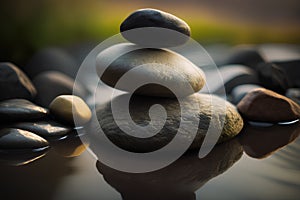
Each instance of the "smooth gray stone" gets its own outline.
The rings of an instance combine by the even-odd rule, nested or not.
[[[224,94],[225,91],[229,95],[233,89],[234,88],[239,85],[246,84],[259,84],[259,81],[256,72],[252,69],[246,66],[240,65],[227,65],[219,68],[215,70],[209,70],[205,71],[206,79],[208,87],[204,87],[201,91],[203,93],[209,93],[225,95]],[[215,81],[219,79],[220,79],[221,77],[222,81]]]
[[[9,99],[20,98],[32,100],[35,96],[36,94],[36,90],[35,88],[28,77],[19,68],[13,64],[12,63],[4,62],[5,63],[0,63],[0,92],[1,90],[0,97],[0,101],[3,100]]]
[[[29,131],[38,135],[44,138],[46,138],[61,137],[66,135],[73,130],[71,129],[73,128],[65,126],[56,122],[48,120],[48,121],[27,122],[23,122],[11,125],[9,126],[11,127]]]
[[[184,57],[172,51],[164,49],[152,49],[148,48],[142,49],[136,49],[138,46],[128,43],[123,43],[112,46],[100,53],[97,57],[97,71],[100,78],[104,83],[114,88],[142,95],[164,97],[174,97],[174,94],[167,88],[164,86],[172,85],[176,93],[180,96],[186,96],[198,91],[205,85],[205,76],[202,70],[196,66],[190,61]],[[146,65],[143,70],[135,71],[131,71],[132,78],[131,78],[124,84],[116,85],[120,78],[129,71],[142,65]],[[145,82],[145,80],[157,81],[161,84],[145,84],[136,90],[132,89],[132,86],[136,86],[138,81]],[[102,72],[106,66],[109,59],[113,60],[101,75]],[[119,54],[125,51],[131,51],[121,56]],[[117,59],[113,59],[116,55]]]
[[[228,57],[225,62],[225,65],[234,64],[238,64],[247,66],[251,68],[255,69],[256,65],[262,62],[265,62],[265,58],[263,57],[257,48],[253,47],[242,46],[240,47],[233,48],[231,53]]]
[[[48,116],[48,110],[42,107],[36,105],[27,100],[23,99],[12,99],[10,100],[1,101],[0,104],[0,118],[1,122],[0,123],[9,122],[15,122],[26,121],[37,120],[42,119]]]
[[[286,90],[290,87],[290,82],[284,69],[277,65],[272,63],[261,63],[257,65],[256,69],[260,83],[262,86],[266,88],[281,94],[285,94]]]
[[[250,91],[257,88],[262,88],[261,86],[253,84],[242,84],[244,85],[239,85],[234,88],[231,93],[232,98],[232,102],[235,104],[239,103],[242,98]]]
[[[36,87],[38,93],[35,99],[35,102],[40,105],[48,108],[53,99],[60,95],[72,95],[74,91],[74,95],[84,98],[89,95],[88,94],[88,90],[80,83],[78,82],[77,81],[75,85],[74,79],[60,72],[56,71],[48,71],[41,73],[38,75],[33,79],[33,83]]]
[[[177,99],[158,98],[137,96],[132,96],[129,107],[130,114],[134,122],[141,126],[144,126],[148,124],[150,120],[148,113],[151,106],[157,104],[161,105],[167,111],[167,119],[165,123],[159,119],[153,119],[153,123],[164,127],[155,136],[149,137],[142,132],[137,134],[147,138],[139,138],[128,135],[121,130],[116,123],[115,119],[119,120],[121,124],[128,124],[128,119],[122,117],[122,110],[116,110],[116,113],[113,117],[111,107],[111,102],[97,107],[97,118],[99,123],[96,121],[90,123],[89,129],[95,133],[100,130],[99,124],[106,135],[113,143],[126,150],[137,152],[146,152],[155,150],[164,146],[173,139],[180,124],[181,117],[180,106]],[[233,105],[218,97],[204,94],[194,94],[187,97],[182,100],[183,104],[187,107],[188,116],[184,116],[186,122],[198,127],[197,134],[190,148],[193,149],[200,147],[205,136],[212,118],[219,120],[214,123],[213,127],[222,132],[218,142],[223,142],[237,135],[241,130],[243,126],[243,120]],[[186,130],[187,132],[180,134],[180,140],[191,141],[189,130]],[[127,94],[116,97],[112,101],[119,104],[123,98],[125,98]],[[199,120],[199,124],[195,124],[194,118],[195,112]],[[213,109],[217,112],[212,113],[212,103],[217,106]],[[225,117],[220,117],[224,115],[223,110],[226,104],[226,110]],[[199,105],[198,109],[194,110],[194,105]],[[221,127],[223,122],[225,127]]]
[[[5,128],[0,130],[0,150],[19,150],[32,149],[36,149],[45,148],[49,146],[49,144],[46,140],[39,136],[31,132],[19,129],[9,128]]]
[[[80,65],[76,63],[76,62],[72,56],[68,53],[62,49],[53,47],[51,48],[46,48],[39,51],[35,54],[33,56],[29,61],[24,70],[29,77],[32,78],[45,71],[49,71],[53,70],[55,71],[59,71],[73,78],[76,77],[77,72]]]
[[[120,31],[124,38],[131,42],[141,45],[151,46],[156,47],[162,47],[177,46],[183,44],[187,42],[191,33],[190,28],[187,23],[177,17],[173,15],[159,10],[153,9],[141,9],[134,12],[127,17],[122,23],[120,27]],[[154,27],[160,29],[147,28],[145,27]]]

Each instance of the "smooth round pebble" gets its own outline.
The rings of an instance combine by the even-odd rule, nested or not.
[[[79,126],[81,126],[87,123],[91,118],[91,111],[90,109],[84,101],[79,97],[72,95],[62,95],[57,97],[51,102],[51,103],[49,107],[50,113],[51,114],[58,120],[62,122],[65,122],[71,125]]]
[[[42,73],[41,73],[34,78],[33,80],[33,84],[35,85],[38,92],[36,98],[33,100],[38,104],[45,107],[49,107],[49,105],[57,96],[62,95],[71,95],[73,94],[82,98],[88,96],[88,92],[86,88],[81,84],[77,81],[75,85],[74,79],[60,72],[56,71],[47,71]]]
[[[2,101],[0,103],[0,123],[7,122],[12,122],[29,121],[33,121],[37,120],[42,119],[48,116],[48,110],[42,107],[38,106],[27,100],[23,99],[12,99],[8,100]]]
[[[174,89],[173,90],[178,96],[187,96],[200,90],[205,85],[205,76],[203,71],[187,59],[175,52],[163,49],[134,49],[138,46],[128,43],[121,43],[108,48],[97,56],[97,71],[100,78],[104,83],[114,88],[142,95],[164,97],[174,97],[174,94],[167,87],[171,85]],[[131,74],[128,79],[130,79],[121,84],[117,84],[120,78],[130,70]],[[115,60],[103,71],[106,66],[109,59]],[[144,84],[147,80],[158,83],[160,84]],[[139,85],[139,82],[142,83],[141,87],[135,90],[135,86]],[[129,51],[129,53],[119,56],[123,51]],[[143,64],[139,70],[135,69]],[[116,55],[117,59],[114,58]]]
[[[27,122],[23,122],[11,125],[9,126],[16,128],[29,131],[34,133],[42,137],[47,138],[51,138],[55,137],[55,138],[64,136],[68,134],[68,133],[72,131],[72,128],[70,127],[65,126],[56,122],[48,120],[48,121]]]
[[[286,97],[267,89],[262,88],[258,88],[251,91],[240,101],[237,107],[242,116],[249,120],[253,121],[266,122],[275,122],[273,123],[282,122],[287,122],[297,120],[300,118],[300,106],[296,103],[290,99]]]
[[[5,62],[7,63],[0,63],[0,101],[2,100],[18,98],[27,99],[31,100],[35,97],[36,93],[36,89],[35,88],[28,77],[25,75],[23,71],[18,68],[18,67],[11,63]]]
[[[49,144],[46,140],[39,136],[35,134],[25,130],[10,128],[5,128],[0,130],[0,150],[18,150],[33,149],[46,148],[50,145]]]
[[[164,127],[154,136],[149,137],[143,132],[138,133],[141,138],[131,136],[123,132],[118,126],[114,120],[118,120],[121,124],[128,124],[128,119],[123,117],[122,109],[116,109],[114,115],[112,115],[111,102],[104,105],[99,105],[97,109],[97,116],[98,122],[90,123],[90,129],[94,134],[100,131],[99,124],[106,135],[113,143],[126,150],[137,152],[147,152],[156,150],[164,146],[170,142],[176,134],[181,121],[181,109],[178,101],[175,99],[160,98],[136,96],[132,96],[129,109],[132,120],[140,126],[144,126],[148,124],[150,120],[148,112],[151,106],[157,104],[161,105],[167,111],[167,118],[165,122],[159,118],[152,119],[151,123]],[[237,135],[241,130],[243,126],[243,120],[233,105],[216,96],[214,96],[203,94],[195,94],[187,97],[182,100],[182,104],[187,108],[186,112],[188,116],[184,116],[185,123],[190,123],[198,127],[196,137],[192,140],[189,129],[179,135],[181,141],[193,141],[191,149],[199,148],[208,130],[210,123],[214,123],[212,126],[218,130],[222,130],[221,135],[218,141],[219,143],[230,139]],[[126,98],[127,94],[116,97],[113,101],[115,106],[122,103],[122,98]],[[194,115],[196,115],[199,119],[199,124],[195,124]],[[213,108],[215,112],[212,114],[212,105],[217,106]],[[197,111],[193,105],[199,105]],[[213,119],[219,119],[215,121],[210,121]]]
[[[157,47],[165,47],[182,45],[188,41],[191,33],[190,28],[186,22],[175,16],[169,13],[154,9],[147,8],[138,10],[129,15],[122,23],[120,27],[120,31],[124,38],[131,42],[136,44]]]

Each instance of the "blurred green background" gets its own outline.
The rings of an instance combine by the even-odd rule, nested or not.
[[[183,19],[190,25],[192,32],[192,37],[197,40],[202,44],[223,43],[229,44],[254,43],[287,43],[300,44],[300,0],[287,0],[283,1],[267,0],[154,0],[111,0],[107,1],[101,0],[22,0],[1,0],[0,7],[0,21],[1,25],[0,38],[0,57],[1,61],[13,61],[17,63],[22,63],[36,51],[41,48],[49,46],[64,46],[83,43],[89,41],[100,42],[106,38],[119,32],[119,25],[131,12],[137,9],[149,7],[163,10],[171,13]]]

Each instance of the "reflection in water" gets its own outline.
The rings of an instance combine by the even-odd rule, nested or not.
[[[51,150],[47,153],[44,151],[42,155],[38,155],[42,152],[31,152],[31,154],[24,153],[12,156],[8,154],[0,154],[0,164],[1,180],[2,184],[0,189],[1,199],[26,199],[49,200],[53,199],[56,194],[56,191],[61,183],[66,177],[76,173],[76,169],[72,165],[73,159],[63,157],[73,157],[81,154],[84,150],[83,146],[86,147],[80,141],[79,136],[75,133],[73,133],[68,135],[65,139],[61,139],[56,141],[51,141]],[[27,164],[20,166],[8,166],[12,164],[14,165]],[[28,162],[34,160],[38,161],[30,163]],[[47,154],[43,157],[42,157],[44,154]],[[42,158],[37,160],[41,156]]]
[[[101,161],[97,161],[97,168],[107,182],[118,191],[120,192],[124,200],[141,199],[174,199],[183,199],[188,200],[195,199],[195,195],[194,192],[212,178],[222,173],[232,166],[242,156],[243,151],[241,146],[236,139],[216,146],[210,154],[202,159],[198,159],[198,152],[188,152],[175,162],[164,168],[153,172],[136,174],[132,173],[121,172],[104,165]]]
[[[16,166],[19,166],[31,163],[32,162],[43,157],[47,152],[48,151],[48,147],[44,148],[43,148],[32,150],[20,150],[12,151],[14,150],[8,151],[0,151],[0,164]]]
[[[86,149],[89,145],[86,139],[84,140],[84,144],[81,140],[80,137],[84,138],[84,133],[77,134],[77,132],[75,129],[74,131],[70,133],[66,136],[60,139],[61,140],[51,141],[51,145],[58,154],[65,157],[76,157],[81,155]]]
[[[264,158],[270,155],[277,150],[295,140],[300,134],[300,122],[294,124],[288,125],[274,125],[270,127],[257,127],[249,125],[246,126],[240,135],[239,140],[243,147],[245,153],[251,157],[256,158]]]

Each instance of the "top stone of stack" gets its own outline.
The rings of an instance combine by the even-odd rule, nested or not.
[[[173,15],[159,10],[146,8],[138,10],[129,15],[123,22],[120,27],[121,35],[126,39],[131,42],[142,46],[159,48],[160,47],[170,47],[182,45],[188,41],[191,33],[190,28],[187,23],[177,17]]]

